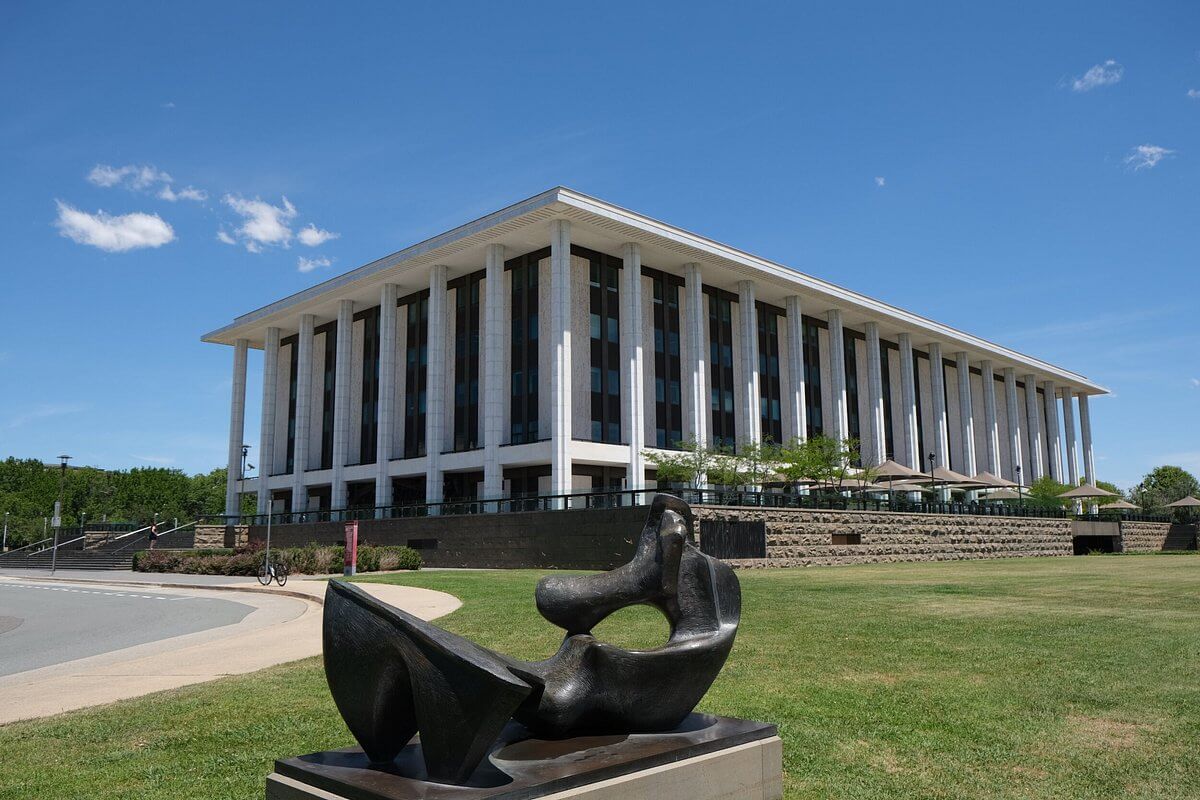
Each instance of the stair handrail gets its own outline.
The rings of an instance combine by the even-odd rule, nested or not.
[[[66,545],[86,539],[86,534],[67,540],[58,542],[50,547],[45,547],[32,553],[27,553],[26,556],[42,552],[46,550],[53,550],[61,548]],[[33,543],[10,550],[0,554],[1,558],[17,553],[40,544],[48,542],[53,542],[54,537],[48,537]]]
[[[196,525],[200,520],[196,520],[191,522],[183,524],[157,534],[160,539],[167,535]],[[130,542],[125,545],[110,551],[112,553],[120,553],[133,546],[137,542]],[[117,542],[117,539],[112,540]]]

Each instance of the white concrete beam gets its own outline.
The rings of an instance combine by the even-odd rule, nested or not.
[[[347,492],[344,472],[347,456],[350,414],[349,404],[351,373],[351,352],[354,305],[353,300],[339,300],[337,322],[335,334],[335,372],[332,459],[331,495],[330,506],[332,510],[345,509],[347,502]]]
[[[264,350],[259,459],[259,477],[257,503],[257,514],[265,514],[270,512],[270,499],[269,478],[274,470],[275,454],[275,423],[277,408],[278,368],[280,341],[280,329],[276,327],[268,327],[266,331]]]
[[[1000,454],[1000,433],[998,427],[998,418],[995,393],[995,375],[992,361],[985,360],[981,362],[982,379],[981,384],[983,393],[986,452],[986,470],[997,476],[1001,475]]]
[[[831,309],[827,311],[831,386],[831,394],[834,404],[834,422],[832,438],[842,441],[849,439],[847,392],[845,368],[845,345],[842,313],[840,309]]]
[[[640,246],[634,242],[623,245],[620,293],[620,328],[621,350],[623,355],[622,402],[624,406],[623,421],[629,446],[629,464],[627,468],[626,485],[629,490],[645,489],[645,406],[643,320],[643,296],[641,255]]]
[[[483,497],[487,499],[501,498],[503,494],[503,473],[500,461],[500,445],[503,439],[504,421],[503,415],[505,394],[509,389],[509,377],[503,374],[505,344],[511,341],[508,319],[510,299],[506,294],[504,269],[505,249],[504,245],[494,244],[487,247],[485,266],[485,292],[483,346],[485,357],[482,392],[484,457],[484,474]]]
[[[901,376],[901,398],[903,406],[903,451],[901,455],[901,463],[910,468],[925,472],[923,463],[924,455],[919,452],[918,419],[919,410],[917,406],[913,350],[910,333],[903,333],[898,336],[899,353]]]
[[[931,405],[935,430],[931,432],[936,466],[949,468],[949,438],[943,357],[940,343],[934,342],[928,345],[930,368]]]
[[[877,465],[887,460],[886,425],[884,414],[884,405],[880,338],[878,324],[874,322],[867,322],[865,327],[868,385],[869,428],[871,433],[871,441],[872,453],[863,455],[864,464]]]
[[[394,284],[383,284],[380,297],[379,340],[379,371],[377,407],[377,426],[375,474],[375,505],[380,508],[392,505],[393,499],[392,482],[389,472],[389,464],[392,454],[393,427],[397,423],[395,402],[398,358],[397,345],[398,301],[399,287]]]
[[[1011,473],[1003,477],[1023,485],[1031,476],[1021,475],[1023,460],[1023,433],[1020,418],[1017,393],[1015,369],[1010,367],[1004,369],[1004,378],[1009,444],[1012,468]]]
[[[1029,459],[1032,471],[1032,475],[1027,476],[1027,480],[1030,485],[1044,476],[1046,468],[1046,454],[1042,445],[1041,426],[1037,396],[1037,379],[1035,374],[1027,374],[1024,378],[1024,385],[1028,426]]]
[[[308,511],[307,487],[305,481],[305,474],[308,466],[311,419],[311,395],[315,317],[311,314],[303,314],[300,319],[297,341],[297,388],[296,413],[293,454],[292,495],[292,506],[290,510],[294,513]]]
[[[555,494],[566,494],[572,491],[572,466],[570,448],[573,429],[572,389],[571,380],[572,375],[571,306],[571,285],[570,224],[568,220],[557,219],[550,222],[551,254],[550,326],[551,370],[550,380],[551,416],[551,491]]]
[[[785,439],[795,438],[804,442],[808,437],[807,424],[805,359],[803,343],[803,322],[801,298],[797,295],[790,295],[785,300],[788,352],[788,370],[787,395],[784,400],[789,410],[789,427],[785,432]]]
[[[699,263],[684,264],[688,330],[684,332],[690,358],[687,367],[690,373],[693,417],[691,421],[692,435],[697,443],[705,446],[708,442],[708,434],[711,411],[711,402],[706,389],[708,378],[708,368],[707,359],[709,344],[706,333],[706,317],[702,277]]]
[[[427,320],[426,422],[425,443],[427,458],[426,485],[426,503],[440,503],[444,498],[444,478],[441,463],[445,432],[446,378],[447,362],[446,329],[448,309],[447,266],[438,264],[430,268],[430,293]]]
[[[225,509],[225,516],[235,516],[240,514],[239,484],[242,478],[241,471],[241,456],[244,433],[246,380],[248,349],[248,340],[243,338],[235,342],[232,381],[230,423],[227,457],[227,475]]]
[[[761,442],[760,381],[756,293],[754,281],[745,280],[738,283],[740,335],[740,357],[742,365],[742,417],[738,425],[738,442]]]

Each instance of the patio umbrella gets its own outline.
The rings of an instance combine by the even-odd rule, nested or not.
[[[1120,500],[1105,504],[1101,507],[1104,509],[1132,510],[1140,508],[1139,506],[1124,500]]]
[[[1000,488],[994,491],[987,493],[985,499],[990,500],[1023,500],[1024,496],[1011,488]]]
[[[1100,497],[1113,497],[1117,496],[1115,493],[1105,490],[1093,485],[1086,483],[1057,496],[1064,499],[1078,499]],[[1200,501],[1197,501],[1197,505],[1200,505]]]
[[[877,481],[886,479],[888,484],[889,504],[891,500],[891,496],[893,488],[893,482],[897,480],[907,480],[928,478],[929,475],[903,465],[893,460],[887,460],[871,470],[874,474]]]
[[[973,479],[944,467],[933,468],[931,475],[931,482],[936,491],[939,484],[946,488],[963,488],[970,489],[981,488],[985,485]]]
[[[1200,499],[1190,495],[1179,500],[1169,504],[1165,507],[1172,508],[1200,507]]]
[[[1011,481],[1004,479],[986,471],[982,471],[975,475],[973,480],[988,487],[1003,488],[1014,488],[1018,485]]]

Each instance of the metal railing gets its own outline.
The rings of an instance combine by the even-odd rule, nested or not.
[[[1173,522],[1172,516],[1164,514],[1130,513],[1117,510],[1105,512],[1102,508],[1097,514],[1083,514],[1075,515],[1075,520],[1093,522],[1108,522],[1119,521],[1169,523]]]
[[[441,502],[298,512],[278,512],[270,515],[272,525],[354,521],[359,520],[415,518],[419,517],[614,508],[648,505],[653,495],[659,492],[676,495],[693,505],[713,505],[778,509],[845,510],[953,515],[1040,518],[1068,518],[1065,509],[1026,504],[975,502],[914,502],[901,497],[883,498],[848,497],[834,493],[803,494],[786,492],[713,489],[659,489],[655,490],[613,490],[481,500],[477,499],[446,500]],[[200,522],[221,525],[267,525],[267,514],[230,516],[216,515],[204,517]]]

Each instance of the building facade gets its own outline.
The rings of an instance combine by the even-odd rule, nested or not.
[[[1088,398],[1107,391],[1082,376],[733,248],[561,187],[556,188],[249,313],[202,338],[234,348],[226,513],[236,514],[239,485],[258,494],[258,512],[322,510],[654,486],[643,452],[688,441],[726,445],[820,435],[860,440],[864,464],[893,459],[916,469],[935,463],[968,475],[985,471],[1027,484],[1046,474],[1062,482],[1095,481]],[[248,349],[263,349],[263,386],[258,478],[238,482],[245,422]]]

